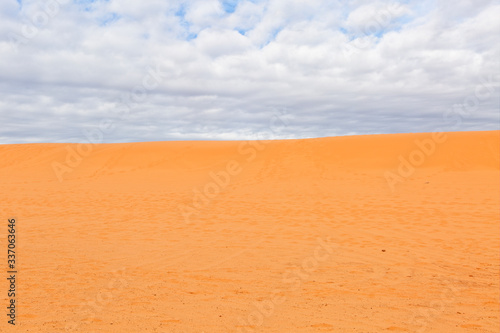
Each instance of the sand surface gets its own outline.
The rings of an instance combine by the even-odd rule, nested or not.
[[[0,231],[2,316],[0,332],[359,332],[499,332],[500,194],[500,131],[447,133],[439,137],[430,133],[340,137],[315,139],[253,142],[166,142],[86,145],[48,144],[0,145]],[[17,326],[7,325],[7,219],[15,216],[17,223]]]

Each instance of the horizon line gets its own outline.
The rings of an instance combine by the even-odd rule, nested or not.
[[[223,140],[217,139],[205,139],[169,140],[128,141],[124,142],[102,142],[94,143],[89,141],[79,142],[38,142],[16,143],[0,143],[0,146],[15,145],[47,145],[76,144],[90,144],[94,145],[109,144],[122,144],[145,143],[175,142],[234,142],[257,141],[282,141],[305,140],[310,140],[331,138],[344,137],[372,136],[401,135],[412,135],[432,133],[463,133],[467,132],[471,133],[478,132],[491,132],[500,131],[500,128],[495,130],[467,130],[445,131],[408,132],[394,133],[382,133],[360,134],[351,134],[315,137],[293,138],[265,139],[252,138],[254,139],[227,139]]]

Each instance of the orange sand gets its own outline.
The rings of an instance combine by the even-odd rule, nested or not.
[[[161,142],[83,146],[59,144],[0,145],[0,215],[1,289],[2,301],[1,332],[309,332],[499,332],[500,192],[500,131],[446,133],[443,138],[430,133],[362,136],[258,142]],[[7,283],[6,278],[7,218],[17,217],[18,265],[17,326],[7,325]],[[80,160],[73,155],[66,165],[67,149],[89,154]],[[59,181],[54,168],[65,171]],[[415,140],[425,143],[421,149]]]

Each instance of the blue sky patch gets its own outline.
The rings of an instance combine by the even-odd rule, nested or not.
[[[226,13],[233,13],[235,10],[237,6],[239,1],[237,0],[223,0],[222,3],[223,8]]]
[[[195,39],[199,36],[198,35],[194,33],[189,33],[186,39],[188,41]]]
[[[248,29],[243,29],[237,28],[236,31],[242,35],[245,36],[246,32],[247,34]]]
[[[174,15],[183,19],[184,19],[184,18],[186,14],[186,6],[187,5],[183,4],[181,5],[180,5],[178,10],[176,11]]]
[[[190,22],[185,19],[186,12],[186,6],[185,4],[181,4],[178,9],[175,13],[174,15],[179,18],[179,23],[181,27],[185,30],[185,34],[182,35],[183,38],[188,41],[195,39],[199,36],[195,33],[190,32],[191,24]]]
[[[100,22],[100,26],[106,26],[117,21],[122,17],[116,13],[108,13]]]
[[[83,10],[88,12],[92,11],[98,2],[109,2],[109,0],[73,0],[73,3],[80,6],[81,7],[83,7]]]

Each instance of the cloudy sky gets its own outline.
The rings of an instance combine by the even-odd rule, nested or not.
[[[178,140],[222,140],[268,138],[302,138],[357,134],[423,132],[442,130],[499,130],[500,32],[500,2],[492,0],[379,1],[289,0],[146,0],[1,0],[0,9],[0,143],[51,142],[116,142]]]

